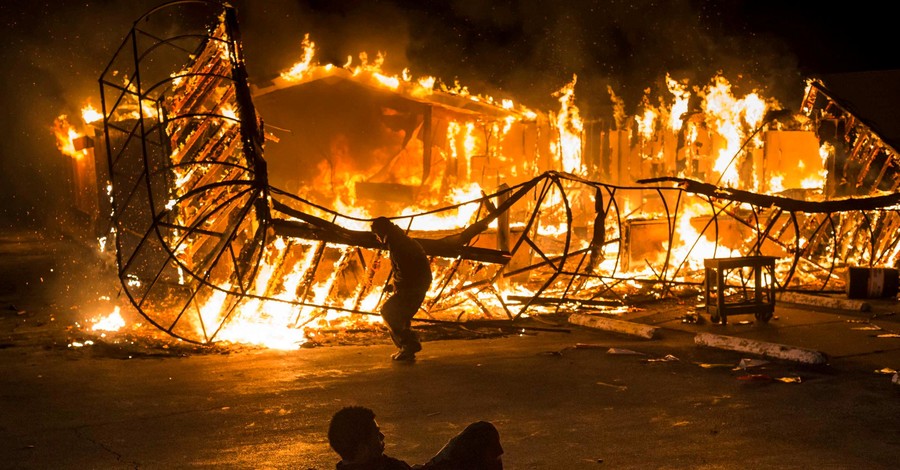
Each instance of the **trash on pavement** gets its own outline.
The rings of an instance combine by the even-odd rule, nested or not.
[[[770,382],[774,380],[772,377],[764,374],[749,374],[736,377],[738,380],[754,382]]]
[[[679,361],[679,359],[673,355],[669,354],[667,354],[667,355],[661,358],[654,358],[646,359],[645,362],[668,362]]]
[[[623,391],[627,390],[627,386],[623,385],[619,385],[602,382],[596,382],[597,385],[599,385],[616,389],[619,391]]]
[[[801,377],[797,376],[793,376],[795,377],[779,377],[774,380],[776,380],[785,383],[801,383],[802,381]]]
[[[741,359],[736,369],[735,370],[739,369],[743,369],[745,370],[749,368],[762,366],[770,363],[769,361],[758,359],[753,359],[745,358]]]
[[[874,325],[866,325],[868,326],[858,327],[852,328],[852,330],[871,331],[878,331],[882,330],[882,328],[878,326]]]
[[[576,343],[575,346],[576,349],[604,349],[608,347],[608,346],[600,344],[584,343]]]
[[[609,348],[607,352],[608,354],[625,355],[645,355],[647,354],[627,349],[617,348]]]
[[[695,363],[700,367],[708,369],[713,368],[731,368],[734,366],[731,364],[719,364],[699,363]]]

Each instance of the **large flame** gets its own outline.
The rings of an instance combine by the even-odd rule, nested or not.
[[[734,98],[730,82],[722,76],[717,76],[714,80],[713,84],[706,92],[703,106],[707,116],[707,121],[715,132],[725,140],[725,145],[720,151],[715,161],[714,170],[719,175],[722,183],[729,186],[736,186],[739,182],[739,169],[736,159],[740,157],[739,152],[745,139],[760,125],[767,107],[765,101],[756,93],[751,93],[742,98]],[[757,142],[757,147],[762,142]]]
[[[555,114],[555,125],[559,135],[558,147],[557,151],[560,157],[563,171],[574,173],[581,173],[584,169],[582,161],[583,139],[583,122],[580,116],[579,110],[574,103],[574,88],[578,77],[574,75],[571,82],[555,93],[561,106],[560,111]]]

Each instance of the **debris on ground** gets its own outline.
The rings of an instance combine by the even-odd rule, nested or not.
[[[779,377],[774,380],[776,380],[785,383],[801,383],[802,381],[801,377],[797,376],[792,376],[794,377]]]
[[[751,382],[771,382],[775,380],[771,376],[764,374],[749,374],[743,375],[737,377],[738,380],[746,381]]]
[[[667,354],[667,355],[661,358],[656,358],[646,359],[645,362],[670,362],[679,361],[679,360],[676,356],[669,354]]]
[[[738,376],[736,379],[749,382],[771,382],[794,383],[801,383],[802,381],[801,377],[797,376],[774,377],[764,374],[749,374]]]
[[[709,369],[714,368],[733,368],[733,364],[720,364],[700,363],[694,363],[703,368]]]
[[[607,351],[608,354],[621,355],[645,355],[647,354],[628,349],[618,348],[609,348]]]
[[[597,385],[599,385],[616,389],[619,391],[623,391],[627,390],[627,386],[623,385],[619,385],[602,382],[596,382]]]
[[[859,327],[855,327],[851,329],[853,330],[866,331],[878,331],[882,330],[882,328],[875,325],[874,325],[868,324],[870,325]]]
[[[745,358],[741,359],[738,365],[734,370],[738,370],[740,369],[744,370],[755,367],[759,367],[764,365],[769,364],[769,361],[758,359],[753,359]]]
[[[705,319],[699,314],[695,313],[686,313],[681,319],[682,323],[691,324],[696,324],[700,325],[705,323]]]

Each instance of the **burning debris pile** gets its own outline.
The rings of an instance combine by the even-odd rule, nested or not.
[[[654,107],[647,98],[643,114],[629,120],[620,107],[614,120],[585,123],[574,104],[574,80],[559,91],[560,112],[544,114],[505,101],[475,96],[459,85],[449,87],[432,78],[391,77],[383,73],[380,60],[340,66],[315,63],[314,44],[306,38],[302,61],[273,81],[253,86],[247,77],[235,10],[211,2],[209,15],[185,34],[173,34],[152,12],[137,22],[101,78],[103,145],[108,161],[109,192],[119,273],[125,293],[147,321],[173,336],[196,344],[229,341],[293,349],[316,335],[316,330],[374,322],[391,269],[384,249],[367,229],[372,217],[388,214],[420,242],[430,257],[435,281],[417,318],[424,321],[510,320],[580,307],[604,308],[611,312],[642,299],[697,295],[704,281],[704,258],[761,255],[777,257],[776,274],[764,280],[782,290],[844,290],[849,266],[896,266],[900,257],[896,151],[873,144],[871,132],[842,130],[855,136],[849,161],[860,161],[865,170],[853,173],[861,183],[875,170],[877,181],[855,186],[858,199],[833,199],[847,194],[825,184],[835,178],[834,154],[820,155],[814,128],[821,120],[843,119],[816,113],[815,84],[811,85],[803,115],[793,115],[754,93],[737,100],[722,76],[702,91],[669,79],[672,102]],[[835,133],[822,149],[836,149]]]

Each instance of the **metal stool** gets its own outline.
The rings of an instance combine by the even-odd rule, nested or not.
[[[775,292],[774,262],[778,257],[766,256],[750,256],[746,257],[720,258],[704,259],[705,273],[705,294],[706,310],[712,322],[726,324],[728,315],[754,314],[756,319],[763,322],[768,322],[774,314]],[[747,295],[749,278],[745,279],[741,275],[741,285],[726,285],[727,271],[751,267],[753,285],[749,287],[751,295]],[[742,290],[741,298],[732,302],[726,302],[725,292],[726,288],[737,288]],[[769,282],[767,286],[762,285],[762,274],[764,270],[768,275]]]

